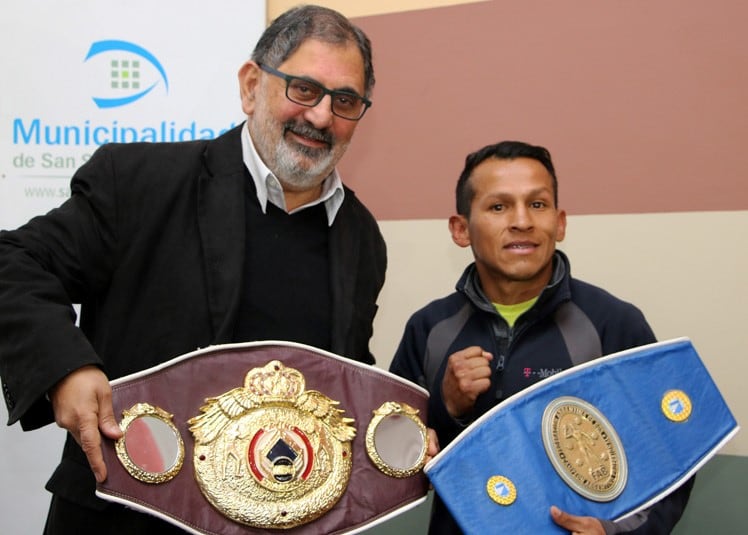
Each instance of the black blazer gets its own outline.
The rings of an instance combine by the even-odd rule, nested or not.
[[[244,168],[239,126],[214,140],[173,143],[114,144],[103,146],[76,173],[71,182],[72,196],[62,206],[14,231],[0,233],[0,369],[10,425],[19,419],[24,429],[32,429],[54,421],[45,392],[74,369],[91,363],[102,367],[110,378],[119,377],[208,345],[230,342],[239,304],[245,248]],[[345,200],[330,230],[330,270],[332,294],[332,351],[363,362],[374,362],[369,346],[378,295],[385,279],[386,246],[374,218],[347,187]],[[82,464],[90,487],[93,478],[77,445],[66,444],[64,457]],[[81,303],[80,329],[75,327],[72,303]]]

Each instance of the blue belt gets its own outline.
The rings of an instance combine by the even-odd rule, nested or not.
[[[549,507],[553,504],[573,514],[616,520],[654,504],[686,481],[738,431],[738,425],[690,341],[682,338],[623,351],[573,368],[547,379],[502,402],[471,425],[423,469],[465,533],[565,533],[550,520]]]

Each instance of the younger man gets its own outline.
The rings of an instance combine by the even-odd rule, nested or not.
[[[482,148],[469,156],[456,188],[457,214],[448,219],[453,241],[461,247],[471,247],[475,261],[467,267],[452,294],[429,304],[411,316],[390,370],[430,390],[429,426],[435,429],[442,447],[447,445],[471,422],[503,400],[546,377],[541,370],[557,373],[583,361],[657,341],[640,310],[603,290],[571,277],[569,259],[555,247],[566,235],[566,213],[558,208],[557,177],[547,149],[511,140]],[[682,514],[692,488],[692,481],[650,508],[619,523],[588,517],[575,516],[551,507],[553,521],[576,534],[643,533],[669,533]],[[455,534],[461,531],[441,500],[436,496],[429,534]]]

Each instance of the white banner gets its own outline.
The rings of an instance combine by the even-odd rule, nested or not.
[[[101,143],[115,142],[188,140],[213,137],[244,120],[239,98],[237,71],[248,58],[266,23],[265,1],[258,0],[215,0],[210,2],[190,0],[71,0],[64,2],[49,0],[10,0],[0,6],[0,182],[0,229],[12,229],[62,203],[69,195],[69,179]],[[50,496],[43,488],[60,456],[64,433],[54,426],[24,434],[18,425],[0,430],[0,475],[0,533],[42,533]],[[8,419],[3,405],[0,418]]]
[[[164,0],[97,1],[18,1],[5,4],[0,22],[0,39],[3,47],[0,96],[0,228],[12,228],[58,204],[69,196],[68,182],[75,169],[88,159],[97,146],[108,142],[173,141],[214,137],[242,121],[236,74],[241,64],[248,58],[265,24],[265,3],[258,0],[204,2]]]

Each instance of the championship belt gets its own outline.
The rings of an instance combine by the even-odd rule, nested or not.
[[[425,501],[429,483],[422,471],[427,449],[426,416],[428,391],[388,372],[301,344],[273,341],[213,346],[184,355],[158,366],[111,382],[115,415],[122,415],[123,438],[103,444],[108,479],[97,486],[97,496],[159,517],[195,534],[286,533],[345,533],[381,522]]]
[[[424,468],[433,486],[465,533],[569,533],[552,522],[549,510],[552,504],[572,514],[617,521],[657,502],[686,481],[738,431],[737,423],[688,338],[682,338],[627,350],[574,367],[542,381],[504,401],[474,422]]]

